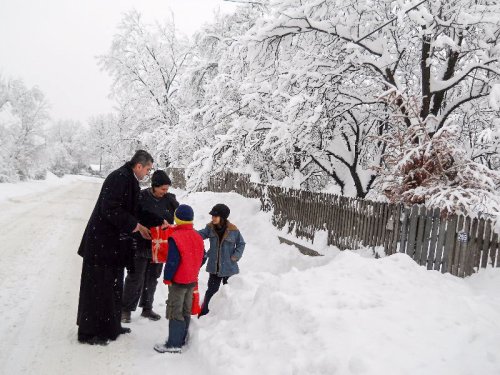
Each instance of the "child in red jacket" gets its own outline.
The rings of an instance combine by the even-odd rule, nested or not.
[[[194,288],[197,283],[199,270],[202,264],[204,253],[203,239],[193,228],[194,213],[191,207],[187,205],[180,205],[175,212],[174,219],[176,226],[168,240],[168,254],[164,272],[164,283],[168,285],[167,316],[169,323],[169,335],[166,343],[155,345],[154,349],[161,353],[169,352],[174,353],[180,353],[185,343],[190,321],[193,293]]]

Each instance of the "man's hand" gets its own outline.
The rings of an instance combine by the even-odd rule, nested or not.
[[[235,256],[233,254],[230,258],[233,262],[237,262],[238,260],[239,259]]]
[[[139,223],[138,223],[134,231],[132,232],[136,232],[139,231],[142,237],[147,240],[151,240],[150,231],[150,230]]]
[[[161,226],[162,231],[164,229],[166,229],[172,226],[173,225],[169,224],[166,220],[163,220],[163,222]]]

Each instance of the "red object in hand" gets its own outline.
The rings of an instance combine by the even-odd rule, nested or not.
[[[201,311],[199,296],[198,283],[197,283],[194,289],[193,293],[192,306],[191,311],[191,315],[197,315],[202,312]]]
[[[150,228],[152,242],[152,263],[166,263],[167,258],[168,254],[168,239],[174,230],[172,226],[164,230],[159,226]]]

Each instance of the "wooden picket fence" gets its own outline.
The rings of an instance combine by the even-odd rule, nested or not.
[[[262,210],[273,212],[273,226],[314,242],[314,234],[319,230],[328,231],[328,244],[336,246],[341,249],[356,249],[363,246],[374,247],[383,247],[386,255],[402,252],[410,256],[419,264],[430,270],[437,270],[462,277],[470,275],[482,268],[490,267],[500,267],[499,238],[490,219],[452,215],[447,217],[437,208],[427,208],[422,205],[407,207],[400,204],[392,204],[330,194],[290,189],[250,182],[249,175],[225,172],[210,179],[206,190],[217,192],[236,192],[246,197],[260,199]],[[186,183],[183,169],[170,168],[169,171],[175,187],[184,188]]]

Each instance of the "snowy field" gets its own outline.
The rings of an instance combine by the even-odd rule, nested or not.
[[[196,228],[201,228],[209,219],[208,211],[215,203],[224,202],[232,209],[230,218],[240,229],[248,245],[240,264],[241,274],[231,279],[214,298],[209,316],[193,320],[190,343],[182,355],[157,354],[152,346],[167,337],[167,322],[164,318],[166,288],[159,283],[154,307],[163,317],[155,323],[141,318],[138,310],[132,317],[132,334],[122,336],[105,348],[78,344],[76,337],[76,316],[81,263],[76,250],[100,188],[101,180],[73,176],[41,182],[33,182],[14,185],[0,184],[0,242],[2,258],[0,272],[0,374],[167,374],[226,375],[243,374],[328,374],[433,375],[500,374],[500,270],[489,269],[466,279],[461,279],[419,267],[407,255],[396,255],[376,260],[366,256],[366,252],[328,250],[327,256],[312,258],[301,255],[294,247],[279,244],[276,231],[270,223],[270,215],[259,211],[259,202],[231,194],[198,193],[187,196],[177,191],[179,201],[194,206]],[[206,286],[207,275],[204,269],[200,274],[202,294]]]

